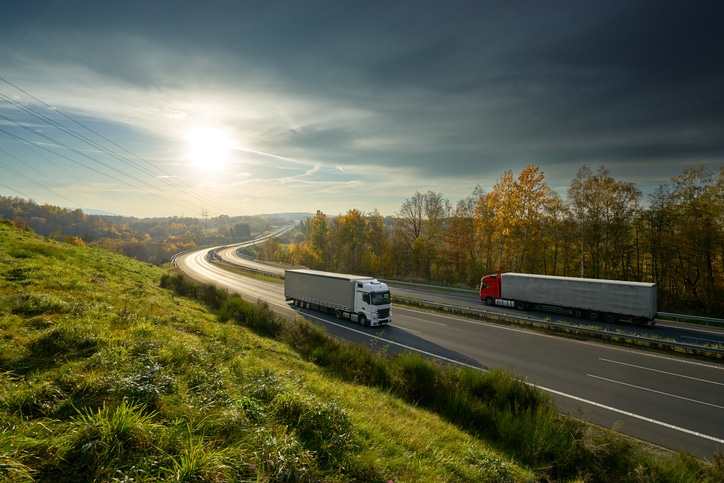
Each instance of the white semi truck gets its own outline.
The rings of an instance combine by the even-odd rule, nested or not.
[[[594,320],[603,320],[610,323],[626,322],[653,326],[657,310],[657,288],[655,283],[634,282],[514,273],[504,273],[484,276],[481,280],[480,299],[489,305],[497,305],[515,307],[519,309],[529,308],[570,314],[576,317]]]
[[[391,323],[391,300],[388,286],[372,277],[336,273],[304,269],[285,270],[285,281],[284,285],[285,297],[287,301],[291,300],[295,305],[307,308],[335,314],[337,318],[349,319],[362,325],[369,326],[377,326]]]

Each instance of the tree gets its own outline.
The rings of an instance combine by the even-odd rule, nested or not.
[[[721,301],[724,293],[721,288],[724,268],[721,245],[724,241],[722,221],[724,216],[724,170],[719,170],[719,179],[715,182],[714,173],[710,172],[703,165],[692,169],[686,169],[679,175],[673,178],[673,185],[670,195],[675,223],[673,232],[678,235],[677,258],[674,267],[679,277],[686,281],[684,288],[686,298],[701,302],[707,311],[711,312],[723,305]]]
[[[339,271],[352,273],[359,272],[362,268],[363,249],[367,244],[367,221],[362,212],[356,209],[351,209],[345,215],[336,217],[332,225],[331,236],[334,241],[335,266]]]
[[[329,221],[326,215],[322,212],[318,210],[315,216],[309,222],[309,241],[310,249],[314,257],[314,267],[319,268],[327,268],[330,261],[330,233]]]
[[[429,191],[425,194],[418,192],[403,202],[394,230],[396,241],[401,255],[407,267],[416,275],[427,279],[431,273],[431,268],[435,265],[436,249],[442,242],[442,235],[450,210],[450,203],[439,193]]]
[[[478,200],[478,196],[472,195],[459,201],[449,221],[448,226],[443,235],[444,242],[440,255],[442,269],[440,271],[444,277],[454,283],[463,283],[468,286],[475,285],[482,275],[482,264],[480,260],[481,248],[481,239],[476,235],[475,217]]]
[[[523,169],[516,180],[513,176],[512,171],[505,171],[493,188],[494,195],[487,200],[493,205],[489,207],[494,214],[492,222],[499,238],[500,255],[500,263],[502,267],[511,267],[513,271],[534,271],[535,267],[533,263],[526,264],[526,255],[532,244],[538,241],[540,226],[550,191],[549,187],[544,183],[544,175],[537,166],[529,166]]]
[[[482,261],[483,271],[486,275],[498,269],[496,259],[494,255],[495,229],[493,222],[495,213],[494,209],[495,205],[494,198],[495,192],[485,193],[478,185],[477,189],[477,198],[474,225],[476,236],[480,244],[480,257]]]
[[[363,261],[363,272],[375,275],[388,275],[392,264],[390,258],[387,228],[384,219],[376,208],[371,214],[367,216],[367,231],[366,235],[367,245]]]
[[[571,205],[572,213],[578,227],[580,236],[580,264],[581,276],[589,276],[595,278],[618,278],[627,279],[626,260],[630,255],[630,232],[634,217],[638,209],[641,193],[633,183],[614,180],[605,167],[599,167],[595,174],[587,166],[583,166],[577,173],[568,191],[568,198]]]

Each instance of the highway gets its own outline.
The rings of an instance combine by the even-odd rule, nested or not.
[[[355,342],[398,350],[414,350],[449,361],[486,368],[499,367],[509,370],[551,394],[559,410],[590,422],[672,450],[684,450],[709,461],[716,450],[724,450],[724,365],[658,354],[599,343],[557,337],[518,327],[396,306],[393,310],[393,324],[382,328],[366,328],[316,312],[300,311],[305,316],[325,324],[329,333]],[[249,301],[266,300],[272,309],[287,317],[296,313],[284,299],[282,285],[236,274],[206,260],[207,249],[179,256],[176,261],[178,268],[195,279],[214,283],[240,294]],[[429,297],[413,289],[390,286],[394,296],[404,292],[406,296]],[[226,259],[233,259],[235,248],[217,251]]]

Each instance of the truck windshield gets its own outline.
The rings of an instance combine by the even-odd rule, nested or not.
[[[391,300],[390,295],[390,291],[386,292],[381,292],[371,293],[371,305],[385,305],[390,304]]]

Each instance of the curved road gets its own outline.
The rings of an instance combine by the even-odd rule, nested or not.
[[[534,331],[455,316],[444,315],[395,306],[392,325],[381,328],[365,328],[314,312],[300,311],[305,316],[324,323],[329,333],[360,343],[387,346],[392,350],[411,349],[458,363],[487,367],[502,367],[519,375],[550,393],[561,410],[601,426],[674,450],[683,450],[710,460],[715,451],[724,449],[724,365],[699,362],[603,344],[549,336]],[[250,301],[266,300],[274,310],[286,316],[297,314],[284,300],[283,285],[234,274],[206,260],[207,249],[178,257],[176,266],[193,278],[214,283],[240,294]],[[235,247],[217,251],[228,260]]]

